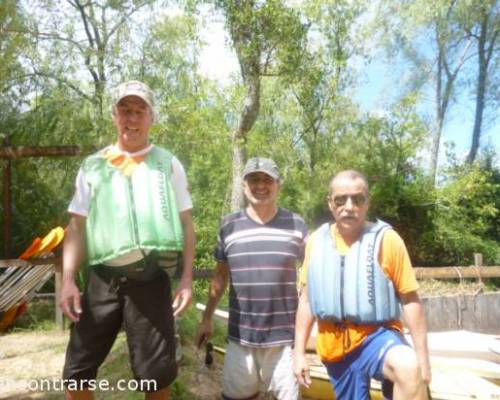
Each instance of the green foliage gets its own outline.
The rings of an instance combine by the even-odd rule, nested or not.
[[[225,118],[223,106],[224,101],[213,87],[213,93],[209,96],[200,92],[198,99],[188,98],[173,98],[167,108],[168,123],[162,126],[158,131],[156,142],[172,150],[186,167],[194,206],[194,216],[197,238],[197,252],[196,265],[206,268],[214,265],[212,254],[215,246],[219,221],[221,216],[226,210],[226,194],[230,179],[230,153],[222,149],[230,149],[229,131]]]
[[[242,68],[243,79],[247,79],[247,74],[278,75],[294,74],[301,61],[306,31],[305,25],[301,22],[299,13],[280,0],[275,0],[262,2],[225,0],[215,0],[214,2],[224,13],[226,17],[226,23],[229,31]]]
[[[25,158],[12,161],[12,181],[13,255],[19,255],[36,236],[43,236],[56,226],[65,226],[67,219],[66,208],[74,190],[74,181],[81,158]],[[0,130],[8,132],[12,146],[43,146],[80,144],[84,148],[92,146],[104,139],[104,134],[98,139],[91,133],[95,130],[92,121],[92,112],[79,104],[78,99],[72,98],[59,89],[45,88],[45,93],[32,101],[33,111],[24,113],[12,112],[6,120],[0,122]],[[3,218],[3,207],[0,206],[1,213]]]
[[[489,263],[498,262],[499,218],[498,168],[486,160],[469,170],[457,163],[437,190],[433,187],[422,158],[428,148],[432,122],[423,121],[418,112],[423,99],[418,90],[390,105],[379,115],[362,113],[354,95],[359,77],[354,66],[364,59],[372,42],[366,22],[368,3],[361,0],[352,2],[313,1],[291,5],[281,1],[254,2],[210,1],[222,14],[236,54],[254,66],[262,78],[259,116],[246,143],[248,155],[270,156],[278,162],[285,176],[279,204],[303,215],[312,229],[331,217],[325,202],[330,178],[341,169],[357,168],[368,176],[372,190],[372,215],[391,222],[404,238],[416,264],[469,262],[472,252],[483,251]],[[69,4],[56,11],[57,2],[38,0],[28,10],[23,2],[5,1],[0,8],[0,48],[4,57],[0,69],[0,86],[7,95],[0,99],[0,142],[8,137],[14,146],[78,144],[91,151],[115,141],[115,129],[106,110],[110,101],[107,89],[123,79],[140,78],[149,83],[157,93],[160,120],[151,133],[153,142],[171,150],[185,166],[193,199],[197,239],[196,265],[207,269],[214,266],[213,254],[220,217],[229,211],[233,144],[231,139],[247,93],[241,82],[226,82],[224,87],[201,76],[198,70],[202,41],[198,28],[205,22],[196,8],[202,1],[179,2],[185,12],[160,14],[160,2],[105,1],[92,3],[95,15],[87,20],[96,24],[95,13],[103,11],[104,23],[95,26],[103,35],[103,53],[95,52],[81,29],[82,18]],[[67,221],[66,211],[81,157],[71,158],[33,158],[13,161],[14,251],[19,254],[34,238]],[[445,25],[446,4],[437,2],[417,13],[424,0],[411,4],[384,4],[394,13],[386,21],[416,18],[397,38],[425,37],[416,27],[432,28],[429,21],[440,20],[444,25],[441,31],[453,36],[457,25]],[[460,1],[453,22],[474,17]],[[130,17],[111,32],[110,28],[127,12]],[[101,116],[96,96],[102,96],[104,111]],[[207,290],[207,282],[196,283],[199,292]],[[90,71],[101,71],[96,81]]]
[[[29,303],[28,306],[27,312],[20,317],[15,323],[13,330],[16,331],[46,331],[55,329],[55,308],[53,300],[34,300]]]
[[[433,249],[433,253],[439,256],[443,263],[465,265],[473,264],[473,253],[483,253],[484,265],[497,265],[500,261],[500,249],[498,231],[498,225],[500,210],[499,205],[500,185],[498,169],[492,169],[482,168],[478,163],[470,167],[464,166],[456,167],[449,171],[450,183],[439,189],[437,209],[434,222],[435,226],[434,235],[429,246]]]

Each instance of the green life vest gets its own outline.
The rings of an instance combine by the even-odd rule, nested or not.
[[[89,265],[101,264],[134,250],[183,251],[183,231],[171,181],[172,153],[154,146],[143,161],[136,168],[130,177],[114,166],[99,152],[87,158],[83,164],[83,169],[91,189],[91,198],[89,214],[86,223],[87,254]]]

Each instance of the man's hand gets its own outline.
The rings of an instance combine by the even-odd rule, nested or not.
[[[174,317],[182,314],[188,307],[192,301],[192,280],[182,278],[176,291],[172,306],[174,311]]]
[[[211,318],[207,319],[203,318],[198,327],[198,332],[196,338],[196,342],[198,349],[202,348],[203,345],[207,343],[212,336],[213,334],[213,323]]]
[[[293,367],[296,378],[300,385],[304,386],[307,388],[309,388],[312,382],[310,376],[308,363],[304,353],[300,354],[294,353]]]
[[[68,281],[63,281],[61,292],[60,308],[61,308],[63,312],[71,321],[76,322],[80,321],[80,314],[82,313],[81,304],[81,298],[79,290],[73,279]]]

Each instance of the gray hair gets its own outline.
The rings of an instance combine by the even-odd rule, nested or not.
[[[343,178],[347,178],[353,180],[360,179],[363,181],[366,188],[366,194],[369,194],[369,184],[367,179],[365,175],[360,172],[356,170],[344,170],[339,172],[331,179],[329,187],[329,195],[333,194],[332,193],[332,189],[334,182]]]

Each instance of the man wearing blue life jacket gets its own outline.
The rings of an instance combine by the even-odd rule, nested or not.
[[[294,371],[301,385],[309,386],[311,382],[308,366],[305,356],[306,344],[315,318],[318,324],[317,352],[328,372],[338,400],[369,399],[370,379],[382,381],[386,398],[406,400],[427,398],[427,386],[431,379],[427,340],[427,327],[423,308],[417,292],[418,286],[406,248],[400,236],[387,224],[379,220],[375,224],[366,220],[369,204],[369,193],[367,179],[358,171],[348,170],[339,173],[331,180],[328,204],[334,218],[335,224],[325,224],[313,233],[307,243],[305,257],[300,279],[301,290],[297,314],[294,356]],[[402,335],[401,315],[405,317],[414,345],[414,349],[407,344]]]
[[[195,242],[195,236],[191,212],[192,206],[185,173],[180,161],[168,151],[150,143],[149,131],[157,118],[153,93],[147,85],[138,81],[129,81],[118,86],[113,96],[112,117],[117,130],[117,142],[86,158],[78,173],[75,193],[68,210],[71,215],[64,242],[63,261],[63,278],[60,305],[65,315],[73,321],[63,374],[67,399],[93,399],[93,390],[104,387],[96,378],[98,369],[110,350],[120,329],[125,329],[135,381],[130,385],[122,385],[112,390],[134,389],[145,392],[145,399],[162,400],[170,398],[169,387],[177,375],[174,335],[174,316],[182,313],[190,304],[192,297],[192,276]],[[162,270],[159,261],[159,252],[174,258],[183,252],[183,273],[173,303],[169,276]],[[75,281],[80,265],[86,261],[88,265],[86,286],[82,298]]]

